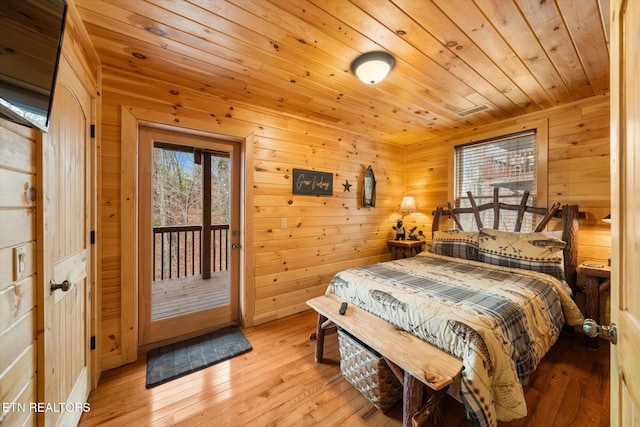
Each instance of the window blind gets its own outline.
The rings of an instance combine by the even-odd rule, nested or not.
[[[501,202],[512,204],[518,204],[524,192],[529,190],[530,194],[528,205],[535,206],[537,160],[535,130],[531,130],[455,147],[455,171],[454,194],[456,207],[471,207],[466,192],[471,191],[478,205],[489,203],[493,200],[494,187],[499,187],[499,198]],[[518,212],[501,212],[500,223],[500,229],[513,231]],[[471,215],[462,215],[462,225],[466,231],[477,230],[477,225]],[[493,224],[493,211],[484,211],[482,215],[483,224]],[[525,218],[521,231],[530,231],[534,228],[529,218]]]

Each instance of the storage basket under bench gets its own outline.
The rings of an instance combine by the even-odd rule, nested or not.
[[[380,411],[385,412],[403,397],[403,389],[402,385],[381,355],[341,328],[338,332],[338,340],[340,356],[340,367],[343,377],[365,396]]]

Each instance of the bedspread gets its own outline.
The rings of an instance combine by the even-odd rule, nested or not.
[[[461,359],[464,367],[460,379],[458,398],[470,413],[476,426],[495,426],[498,420],[503,421],[524,417],[527,413],[523,387],[541,359],[558,338],[564,323],[575,326],[583,321],[582,315],[570,296],[564,290],[560,281],[546,274],[497,266],[424,252],[416,257],[354,268],[338,273],[332,280],[326,293],[332,293],[380,317]]]

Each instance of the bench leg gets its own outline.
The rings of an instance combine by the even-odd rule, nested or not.
[[[438,426],[442,425],[441,401],[445,397],[448,386],[440,390],[431,392],[429,397],[424,405],[413,418],[413,423],[414,427],[422,425],[428,420],[430,420],[433,426]]]
[[[403,427],[418,427],[423,425],[429,420],[435,426],[442,426],[441,401],[445,397],[448,386],[440,390],[432,391],[426,387],[423,383],[405,371],[403,381]],[[423,404],[425,393],[429,396],[426,402]]]
[[[315,361],[319,363],[323,362],[324,340],[326,331],[326,327],[325,322],[329,319],[321,314],[318,314],[317,329],[316,327],[315,337],[316,341],[315,348]]]
[[[424,393],[424,384],[407,372],[405,370],[403,385],[403,427],[411,427],[413,424],[413,418],[419,410],[422,405]]]

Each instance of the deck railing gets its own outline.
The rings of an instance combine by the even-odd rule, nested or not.
[[[524,149],[511,151],[496,155],[484,162],[481,175],[483,179],[488,180],[498,179],[502,182],[512,182],[516,181],[533,180],[535,164],[531,159],[535,158],[535,148]]]
[[[202,253],[201,249],[202,235],[202,225],[184,225],[177,226],[153,227],[153,263],[154,281],[193,276],[202,274]],[[229,224],[223,224],[211,225],[211,272],[228,271]]]

